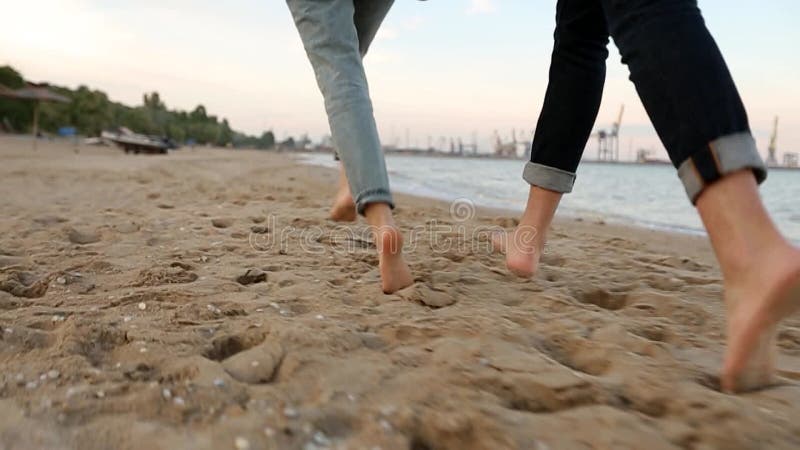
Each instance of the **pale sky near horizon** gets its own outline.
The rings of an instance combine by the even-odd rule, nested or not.
[[[83,84],[106,91],[113,100],[140,105],[143,93],[156,90],[171,108],[191,109],[201,102],[211,113],[228,118],[233,127],[253,134],[272,128],[279,137],[309,133],[314,140],[329,132],[321,98],[284,0],[144,0],[126,3],[108,0],[41,0],[34,2],[0,0],[0,11],[15,13],[0,29],[0,64],[11,64],[28,79],[76,87]],[[407,129],[414,145],[427,145],[429,135],[436,141],[441,136],[470,138],[476,131],[483,151],[487,151],[494,129],[508,137],[513,127],[527,134],[534,128],[546,87],[554,24],[555,0],[397,0],[365,62],[383,143],[404,143]],[[699,0],[705,18],[725,56],[745,102],[760,151],[765,154],[774,116],[781,116],[778,150],[800,152],[800,27],[800,3],[796,0],[747,1]],[[612,43],[606,90],[596,129],[609,127],[624,102],[626,109],[621,135],[621,154],[626,159],[639,147],[654,148],[658,157],[665,154]],[[585,155],[594,157],[591,141]]]

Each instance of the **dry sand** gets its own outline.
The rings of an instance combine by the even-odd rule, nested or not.
[[[793,448],[800,446],[800,388],[790,380],[800,374],[800,320],[790,320],[780,333],[782,384],[738,397],[720,393],[716,376],[725,340],[720,277],[705,239],[573,220],[557,222],[539,277],[522,282],[506,274],[500,256],[489,254],[484,235],[459,241],[459,236],[494,226],[513,226],[512,215],[483,210],[467,222],[453,219],[447,204],[399,195],[398,222],[405,229],[426,224],[436,234],[418,232],[408,256],[418,284],[396,295],[385,296],[378,290],[375,253],[361,223],[343,228],[325,220],[336,173],[299,165],[286,156],[246,151],[182,150],[167,156],[127,156],[111,148],[83,148],[76,154],[69,145],[46,143],[35,153],[24,140],[0,137],[0,448],[153,449],[530,449],[686,449]]]

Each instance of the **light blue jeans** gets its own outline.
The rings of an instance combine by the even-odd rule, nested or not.
[[[394,207],[383,153],[381,147],[362,60],[394,0],[286,0],[315,73],[319,87],[323,95],[333,142],[343,163],[358,212],[362,215],[366,206],[371,203],[385,203]]]

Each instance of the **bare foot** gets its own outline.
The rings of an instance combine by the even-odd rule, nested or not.
[[[402,233],[395,226],[381,226],[375,228],[375,241],[378,249],[379,261],[379,268],[381,276],[382,289],[385,294],[390,294],[413,284],[413,277],[409,268],[402,255],[403,241]]]
[[[329,215],[330,219],[337,222],[354,222],[357,218],[357,212],[356,205],[350,190],[349,184],[343,164],[340,165],[337,193]]]
[[[726,304],[728,312],[728,344],[721,382],[723,390],[727,392],[740,392],[766,386],[772,382],[775,369],[774,364],[776,349],[775,340],[779,323],[800,308],[800,250],[787,245],[777,251],[768,253],[767,261],[754,261],[752,267],[746,276],[726,283]]]
[[[357,216],[356,206],[350,191],[346,186],[344,193],[341,188],[337,195],[329,215],[330,219],[337,222],[352,222],[356,220]]]
[[[495,251],[506,254],[506,265],[510,272],[519,277],[526,278],[531,278],[536,274],[545,240],[544,236],[539,234],[535,227],[520,224],[513,232],[509,233],[505,232],[497,233],[492,236],[492,244]]]

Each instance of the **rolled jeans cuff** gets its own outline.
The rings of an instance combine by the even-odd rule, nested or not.
[[[528,162],[525,167],[523,173],[523,179],[531,185],[545,189],[561,193],[568,193],[572,191],[576,176],[574,173],[532,162]]]
[[[742,170],[751,169],[759,184],[766,180],[767,174],[766,166],[757,150],[755,141],[751,134],[746,132],[724,136],[711,142],[708,147],[699,151],[679,165],[678,174],[684,186],[690,200],[694,205],[705,188],[727,175]]]
[[[377,203],[385,203],[393,210],[395,207],[392,196],[388,190],[382,189],[372,189],[359,193],[354,199],[357,207],[357,211],[360,215],[364,215],[364,212],[368,204]]]

